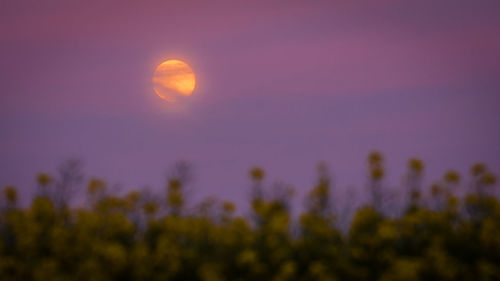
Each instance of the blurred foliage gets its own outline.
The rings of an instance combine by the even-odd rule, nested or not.
[[[186,207],[185,184],[191,177],[184,166],[179,166],[168,180],[163,197],[143,191],[131,191],[122,196],[109,191],[106,181],[93,178],[87,184],[85,206],[66,207],[65,197],[53,196],[56,190],[68,191],[69,182],[80,180],[76,172],[66,172],[66,181],[56,186],[50,174],[38,174],[37,183],[42,189],[25,209],[18,206],[18,193],[13,186],[2,189],[0,221],[0,280],[200,280],[209,281],[232,280],[378,280],[388,281],[407,280],[500,280],[500,203],[495,194],[496,178],[484,164],[474,164],[470,170],[471,188],[459,185],[464,181],[458,172],[448,170],[441,180],[427,189],[421,188],[421,178],[425,167],[421,159],[411,158],[408,163],[406,198],[404,210],[396,215],[385,212],[383,196],[384,158],[378,151],[368,156],[368,192],[373,198],[370,204],[359,208],[354,214],[347,229],[340,228],[338,215],[332,205],[332,182],[324,163],[318,167],[318,179],[307,195],[305,211],[297,216],[291,216],[290,209],[293,187],[276,184],[273,196],[265,196],[265,171],[256,166],[248,172],[252,181],[251,216],[237,216],[235,203],[208,198],[191,210]],[[461,187],[469,191],[459,196],[457,192]]]

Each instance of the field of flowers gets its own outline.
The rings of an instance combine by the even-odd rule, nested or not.
[[[290,215],[290,202],[292,191],[285,188],[276,196],[265,196],[265,171],[256,167],[251,169],[249,175],[252,182],[251,209],[248,215],[239,215],[234,204],[226,201],[206,200],[193,211],[185,208],[184,178],[174,176],[169,179],[164,196],[157,196],[139,191],[132,191],[122,195],[114,194],[103,180],[91,179],[86,185],[86,203],[83,207],[68,204],[63,192],[71,183],[71,177],[54,178],[44,173],[37,176],[39,190],[28,206],[21,208],[15,187],[5,187],[2,194],[0,220],[0,280],[97,280],[201,280],[210,281],[233,280],[380,280],[388,281],[437,280],[500,280],[500,204],[495,191],[496,178],[484,164],[475,164],[464,178],[451,170],[440,180],[430,187],[421,186],[424,164],[418,159],[411,159],[408,163],[407,182],[405,187],[404,206],[402,212],[393,212],[384,206],[384,161],[381,154],[374,152],[368,158],[369,183],[367,187],[371,202],[356,210],[346,228],[339,227],[339,216],[331,207],[332,194],[328,175],[320,171],[316,183],[305,198],[307,208],[299,215]],[[466,193],[459,195],[454,191],[461,187]]]

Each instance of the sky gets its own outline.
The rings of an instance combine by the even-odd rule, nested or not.
[[[166,172],[177,160],[192,163],[195,180],[192,185],[194,197],[215,196],[242,202],[248,195],[248,169],[256,164],[266,169],[268,183],[282,182],[294,185],[300,195],[313,186],[317,162],[326,161],[338,187],[345,189],[363,186],[366,181],[366,155],[375,148],[385,154],[388,171],[387,185],[400,185],[409,157],[421,157],[426,163],[426,181],[433,182],[451,168],[466,174],[470,165],[478,161],[486,163],[494,173],[500,174],[500,2],[496,0],[342,1],[69,1],[7,0],[0,3],[0,185],[16,185],[26,198],[34,190],[36,174],[43,171],[55,173],[60,162],[72,157],[83,159],[87,177],[100,177],[126,188],[164,189]],[[155,95],[151,79],[156,66],[166,59],[179,59],[188,63],[195,72],[198,83],[187,105],[169,104]]]

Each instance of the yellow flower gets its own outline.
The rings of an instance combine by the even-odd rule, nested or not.
[[[377,151],[373,151],[369,154],[368,159],[368,161],[369,165],[373,166],[377,166],[381,165],[383,161],[383,157],[381,153]]]
[[[250,170],[250,175],[251,179],[255,180],[256,181],[260,181],[265,177],[265,173],[264,170],[259,167],[255,167]]]
[[[420,173],[422,172],[424,168],[424,164],[423,164],[422,160],[421,160],[417,158],[411,158],[408,163],[409,168],[413,171],[418,172],[416,173]]]
[[[15,203],[17,200],[17,191],[14,187],[10,186],[4,188],[4,195],[8,202],[13,203]]]
[[[378,180],[384,177],[384,170],[382,168],[378,167],[371,169],[371,175],[372,179],[377,180]]]
[[[46,186],[51,182],[51,178],[48,174],[44,173],[39,173],[37,177],[37,182],[42,186]]]
[[[477,163],[473,165],[470,170],[471,174],[476,177],[486,172],[487,168],[485,164],[481,163]]]
[[[156,213],[156,212],[158,208],[157,204],[154,202],[148,202],[144,204],[143,209],[146,214],[152,214]]]
[[[496,184],[496,176],[491,173],[484,173],[481,178],[481,182],[485,185],[491,186]]]
[[[458,172],[451,170],[447,172],[446,172],[444,176],[444,180],[449,183],[456,184],[458,184],[460,180],[460,174]]]
[[[103,181],[99,179],[94,179],[96,178],[92,179],[91,180],[88,185],[87,190],[88,194],[92,195],[105,191],[106,187],[106,183]]]
[[[229,201],[224,201],[223,204],[223,210],[226,212],[230,213],[234,212],[235,208],[235,207],[234,203],[233,203]]]

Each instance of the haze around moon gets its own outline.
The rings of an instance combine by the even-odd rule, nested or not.
[[[186,63],[182,61],[173,59],[165,61],[158,66],[155,71],[152,79],[155,93],[161,98],[169,102],[175,102],[180,98],[190,96],[195,88],[196,81],[194,73],[190,66]]]

